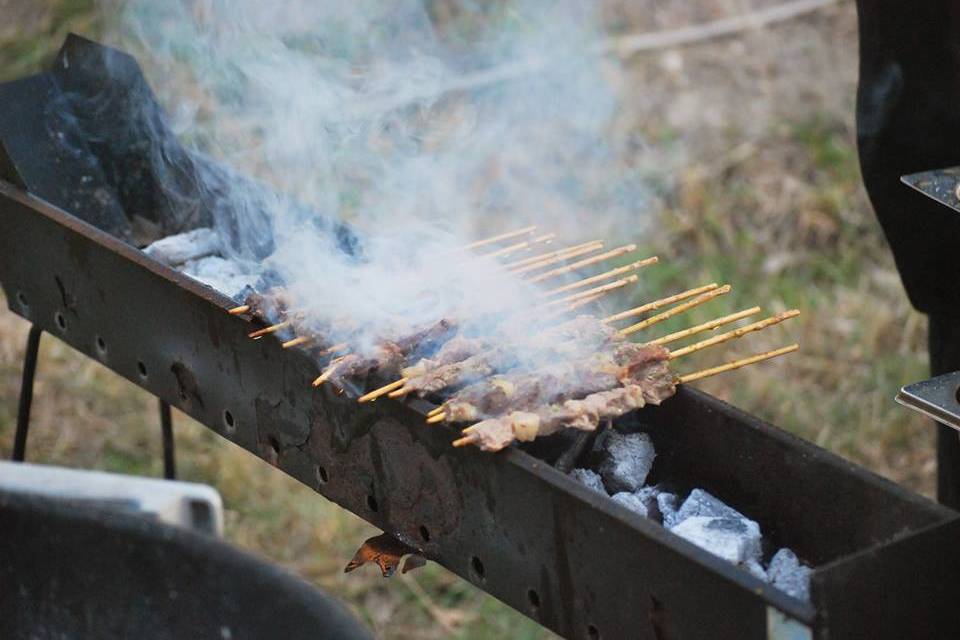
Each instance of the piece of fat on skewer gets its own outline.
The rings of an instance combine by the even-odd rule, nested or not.
[[[528,281],[532,283],[537,283],[561,275],[575,271],[584,267],[617,257],[636,250],[637,245],[633,244],[629,244],[624,246],[613,249],[598,255],[587,258],[571,264],[531,276]]]
[[[643,260],[636,261],[630,264],[620,267],[589,277],[543,292],[543,296],[547,297],[574,290],[613,278],[620,275],[639,269],[643,267],[655,264],[659,261],[658,257],[654,256]]]
[[[619,331],[619,335],[625,337],[659,323],[695,307],[703,304],[721,295],[728,293],[731,289],[731,285],[726,285],[702,294],[693,299],[678,305],[659,314],[650,317],[644,320]]]

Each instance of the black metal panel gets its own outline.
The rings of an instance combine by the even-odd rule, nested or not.
[[[47,497],[0,493],[0,638],[59,638],[138,639],[209,638],[364,639],[373,637],[340,604],[295,576],[206,535],[157,522],[149,518],[93,506],[87,501],[60,501]]]
[[[0,183],[0,275],[11,309],[341,505],[401,539],[530,617],[568,637],[623,637],[742,638],[767,636],[768,606],[825,634],[823,613],[833,605],[820,601],[820,611],[789,597],[586,488],[517,448],[495,455],[450,447],[454,432],[423,424],[428,403],[416,399],[406,404],[386,399],[362,406],[327,387],[311,388],[318,366],[304,354],[282,349],[276,339],[250,341],[247,322],[224,312],[232,303],[220,294],[145,257],[141,252],[7,184]],[[903,491],[846,462],[696,391],[685,389],[662,407],[638,415],[649,423],[660,454],[654,474],[677,485],[702,485],[763,523],[778,542],[795,546],[801,555],[818,563],[837,559],[875,544],[956,519],[956,514]],[[890,615],[915,615],[894,606]]]

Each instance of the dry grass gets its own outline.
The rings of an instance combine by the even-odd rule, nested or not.
[[[855,16],[847,4],[818,16],[732,40],[631,60],[621,82],[625,108],[617,135],[639,133],[654,144],[647,161],[672,166],[673,179],[662,186],[662,206],[652,214],[656,231],[644,240],[664,261],[643,274],[650,289],[667,292],[702,282],[729,281],[737,285],[733,294],[686,319],[689,323],[759,303],[774,311],[796,306],[805,310],[801,319],[737,347],[735,352],[761,351],[799,338],[803,351],[798,355],[701,384],[706,390],[927,495],[933,487],[933,434],[929,424],[892,404],[896,387],[926,375],[925,320],[910,309],[859,182],[851,125],[855,71]],[[543,637],[549,634],[437,566],[385,582],[370,568],[344,577],[342,567],[373,528],[183,417],[177,416],[178,463],[183,478],[212,484],[222,492],[227,509],[227,538],[274,560],[340,596],[384,637]],[[141,391],[53,339],[44,338],[28,456],[35,461],[154,475],[160,474],[159,437],[154,401]],[[93,25],[87,2],[58,2],[39,14],[24,13],[27,31],[0,31],[0,78],[23,74],[47,58],[67,27]],[[624,29],[662,28],[741,9],[747,2],[676,2],[610,3],[610,18]],[[9,454],[26,324],[8,313],[0,314],[0,456]],[[682,365],[685,371],[716,361],[716,355]],[[0,9],[18,4],[0,0]]]

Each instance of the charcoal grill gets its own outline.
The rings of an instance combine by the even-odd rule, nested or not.
[[[672,483],[680,490],[701,486],[760,523],[776,545],[792,547],[813,569],[810,603],[796,600],[579,484],[553,466],[569,452],[515,447],[496,455],[450,447],[455,433],[423,424],[430,402],[386,399],[363,405],[328,388],[311,389],[319,365],[304,353],[282,349],[278,340],[248,340],[249,323],[226,312],[236,302],[153,260],[136,248],[134,216],[162,225],[195,226],[210,214],[202,194],[189,217],[167,210],[145,168],[152,143],[129,136],[128,118],[161,117],[133,58],[71,35],[49,72],[0,86],[0,278],[11,310],[32,324],[28,355],[34,354],[41,330],[60,339],[326,497],[411,546],[546,627],[570,638],[780,638],[931,637],[956,628],[959,515],[697,390],[683,387],[670,401],[623,418],[620,429],[648,431],[658,452],[652,480]],[[104,95],[99,112],[81,113],[69,98],[76,93]],[[161,126],[159,143],[186,163],[197,162]],[[33,360],[26,369],[23,399],[29,399]],[[86,136],[66,127],[79,121],[89,126]],[[29,416],[28,401],[20,416],[23,435]]]

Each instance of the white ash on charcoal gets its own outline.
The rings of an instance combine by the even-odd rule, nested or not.
[[[606,433],[601,446],[605,457],[599,467],[599,472],[606,486],[612,493],[625,492],[636,492],[643,487],[654,461],[655,453],[652,441],[646,433],[623,434],[611,430]]]
[[[773,556],[768,566],[766,578],[770,584],[791,596],[805,601],[809,601],[809,588],[812,569],[800,562],[795,553],[787,548],[781,548]]]
[[[675,522],[678,524],[691,517],[702,516],[746,519],[745,516],[704,490],[697,488],[692,490],[675,515]]]
[[[181,269],[185,274],[222,293],[232,298],[236,297],[239,293],[257,284],[261,277],[258,271],[252,271],[240,263],[217,256],[209,256],[186,262]]]
[[[571,470],[570,477],[591,489],[603,494],[607,493],[600,475],[590,469],[580,468]]]
[[[679,497],[673,493],[667,492],[660,492],[656,497],[658,509],[661,516],[661,522],[665,527],[669,528],[678,523],[676,516],[679,506]]]
[[[742,517],[727,517],[693,516],[685,519],[671,529],[672,532],[713,554],[735,564],[744,565],[749,561],[759,562],[762,551],[762,538],[759,526],[756,522]]]
[[[613,495],[612,499],[620,504],[629,510],[642,516],[648,518],[652,516],[648,503],[638,493],[620,492]]]
[[[702,488],[694,488],[684,499],[658,485],[644,486],[656,453],[647,433],[625,434],[610,430],[597,446],[602,457],[597,467],[600,473],[587,468],[576,468],[569,474],[572,478],[598,492],[610,495],[612,500],[632,512],[660,523],[672,532],[711,553],[741,567],[755,577],[800,600],[809,600],[809,582],[812,569],[802,563],[790,549],[781,548],[766,566],[763,561],[764,540],[760,525]]]
[[[142,250],[149,256],[171,267],[179,267],[189,261],[222,253],[222,247],[219,234],[211,228],[199,228],[193,230],[159,239]]]

